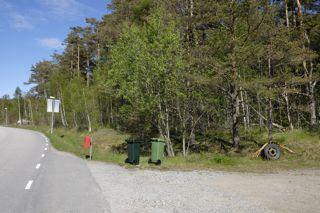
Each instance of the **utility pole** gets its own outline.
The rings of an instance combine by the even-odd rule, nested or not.
[[[8,116],[7,112],[8,108],[6,106],[5,108],[5,112],[6,120],[5,118],[6,126],[8,126]]]

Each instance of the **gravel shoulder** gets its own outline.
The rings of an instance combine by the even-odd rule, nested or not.
[[[115,165],[98,162],[88,162],[88,167],[102,190],[106,200],[110,203],[112,212],[119,213],[129,212],[150,213],[176,213],[233,212],[320,212],[320,170],[304,170],[284,172],[273,174],[240,173],[211,171],[193,171],[189,172],[179,171],[167,171],[128,169]]]

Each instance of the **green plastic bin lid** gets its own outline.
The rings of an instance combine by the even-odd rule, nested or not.
[[[124,140],[128,143],[141,143],[141,140],[136,139],[132,138],[131,138]]]
[[[165,140],[161,138],[151,138],[151,141],[156,142],[160,142],[165,143]]]

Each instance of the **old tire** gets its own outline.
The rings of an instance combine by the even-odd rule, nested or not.
[[[151,158],[148,160],[148,164],[151,164],[152,163]]]
[[[264,149],[264,157],[269,160],[277,160],[279,159],[281,155],[281,151],[279,146],[276,144],[271,144],[273,143],[266,145]]]
[[[127,157],[125,160],[125,163],[129,163],[129,161]]]

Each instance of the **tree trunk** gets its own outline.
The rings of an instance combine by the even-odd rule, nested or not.
[[[305,71],[305,75],[310,79],[307,86],[308,91],[308,95],[310,99],[309,110],[310,108],[310,128],[312,129],[316,128],[317,124],[316,104],[315,98],[314,95],[314,87],[316,86],[317,82],[312,80],[313,76],[313,71],[314,69],[312,59],[310,61],[309,69],[307,65],[307,60],[303,60],[303,67]],[[298,9],[298,19],[299,25],[301,32],[301,38],[306,40],[309,46],[310,46],[310,40],[305,30],[303,30],[303,17],[302,6],[300,0],[296,0],[297,5]],[[303,49],[305,49],[305,47],[303,44]]]
[[[80,48],[78,43],[77,48],[77,69],[78,77],[80,77]]]
[[[186,108],[184,105],[183,109],[182,109],[179,102],[177,102],[177,108],[178,116],[180,120],[182,131],[182,142],[183,152],[183,156],[185,157],[187,153],[186,150],[186,141],[187,127]],[[175,126],[178,127],[178,125]],[[175,131],[178,132],[178,130]]]
[[[191,145],[195,143],[195,135],[196,127],[200,120],[204,114],[205,113],[201,114],[195,121],[195,116],[192,116],[191,123],[191,127],[189,139],[187,149],[187,155],[189,152],[190,145]]]
[[[101,56],[100,43],[98,43],[97,46],[97,60],[99,61]]]
[[[31,100],[29,99],[28,98],[29,104],[29,110],[30,114],[31,124],[34,125],[33,113]]]
[[[84,101],[86,116],[88,124],[88,131],[91,132],[92,132],[92,125],[90,116],[88,107],[86,98],[84,90],[84,88],[82,88],[82,90]]]
[[[298,12],[297,10],[298,14],[298,25],[301,27],[303,24],[302,8],[302,6],[300,0],[296,0],[297,8],[298,6]]]
[[[244,97],[242,88],[240,88],[240,94],[241,102],[242,112],[243,116],[242,114],[244,124],[244,128],[246,132],[247,130],[247,121],[246,110],[244,101]]]
[[[48,96],[47,91],[48,90],[44,89],[44,94],[46,101],[48,98]]]
[[[183,130],[182,137],[183,151],[183,155],[185,158],[186,154],[186,132],[187,131]]]
[[[233,106],[232,104],[232,129],[233,143],[233,147],[234,147],[238,148],[240,144],[240,138],[239,127],[240,109],[239,104],[240,106],[239,92],[237,86],[233,85],[232,88],[232,94],[231,94]]]
[[[311,130],[312,130],[316,129],[317,125],[317,121],[316,108],[316,104],[314,92],[314,88],[315,84],[310,83],[309,95],[310,97],[310,126]]]
[[[171,157],[175,156],[171,139],[170,129],[169,120],[169,114],[167,106],[165,106],[165,124],[166,136],[167,144],[168,144],[167,146],[170,151],[170,155]]]
[[[290,106],[289,97],[287,93],[288,92],[285,92],[281,95],[283,96],[286,103],[286,112],[289,126],[290,130],[293,130],[294,129],[291,117]],[[286,90],[286,87],[285,88]]]
[[[273,124],[273,109],[272,102],[271,98],[268,98],[268,140],[270,144],[273,140],[272,130]],[[268,69],[269,79],[271,79],[273,75],[272,70],[271,60],[269,56],[268,61]],[[268,89],[270,90],[272,89],[270,85]]]
[[[239,91],[238,80],[239,76],[236,58],[236,44],[237,46],[236,37],[236,29],[235,31],[236,23],[236,19],[234,16],[234,12],[232,7],[229,15],[230,23],[231,42],[231,63],[232,81],[230,85],[232,103],[231,101],[232,107],[232,127],[233,147],[234,147],[238,148],[240,144],[240,134],[239,130],[240,116],[240,106]]]
[[[316,84],[317,86],[318,81],[314,81],[313,79],[314,65],[312,61],[310,61],[309,68],[308,70],[307,62],[305,59],[303,62],[303,66],[307,77],[310,79],[307,86],[308,95],[310,99],[310,105],[309,103],[310,113],[310,127],[313,131],[316,128],[317,124],[316,103],[314,91]],[[304,32],[304,36],[309,46],[310,46],[310,40],[306,32]]]
[[[63,127],[67,127],[66,126],[63,113],[62,110],[63,112],[61,104],[60,107],[61,109],[60,116]]]
[[[76,117],[76,113],[77,112],[73,111],[73,115],[74,127],[77,128],[78,128],[78,125]]]
[[[110,104],[110,114],[111,124],[114,125],[114,121],[113,110],[113,104],[111,99]]]
[[[73,63],[74,57],[73,59],[74,55],[74,47],[72,44],[71,51],[71,57],[70,64],[70,68],[73,74],[74,73],[73,70],[73,66],[74,68]]]
[[[273,140],[272,132],[273,128],[272,129],[273,125],[273,110],[272,101],[270,97],[268,100],[269,105],[268,103],[268,140],[270,144]]]
[[[248,94],[246,90],[245,92],[245,101],[246,115],[247,126],[249,129],[250,125],[250,110],[248,104]]]
[[[308,96],[310,100],[309,108],[310,110],[310,127],[311,129],[315,129],[317,125],[316,105],[316,103],[314,91],[316,84],[317,86],[318,81],[316,81],[312,80],[313,76],[314,66],[312,60],[310,63],[309,68],[308,68],[306,59],[303,62],[303,66],[305,71],[305,75],[310,79],[307,86],[307,90]],[[310,41],[307,35],[305,34],[306,39],[309,45],[310,45]]]
[[[87,112],[88,127],[88,130],[91,134],[92,130],[92,126],[90,116]]]
[[[18,110],[19,116],[18,114],[19,118],[18,116],[19,120],[19,125],[21,125],[22,124],[21,115],[20,100],[20,95],[18,95]]]
[[[26,102],[24,97],[23,100],[24,112],[24,116],[25,120],[28,120],[27,116],[28,116]]]
[[[257,94],[258,108],[258,114],[262,115],[261,102],[259,94]],[[261,129],[264,124],[263,119],[260,115],[259,118],[259,126],[261,131]]]
[[[192,0],[190,0],[190,17],[192,18],[194,15],[194,1]]]
[[[89,71],[90,61],[88,57],[87,59],[87,70],[86,75],[87,85],[88,89],[90,85],[90,75]]]
[[[165,110],[163,113],[162,107],[160,102],[158,105],[159,110],[158,127],[159,132],[161,136],[165,138],[166,144],[166,150],[168,154],[168,156],[172,157],[175,155],[174,152],[171,139],[170,136],[169,116],[169,114],[167,106],[165,106]]]
[[[69,126],[66,116],[64,101],[62,91],[60,88],[60,93],[61,107],[61,113],[63,118],[61,118],[65,121],[63,122],[66,128],[67,127]]]
[[[188,142],[186,151],[188,155],[190,149],[190,145],[191,145],[195,143],[195,139],[194,128],[191,128],[190,134]]]
[[[59,90],[58,95],[60,99],[60,107],[61,111],[60,113],[62,125],[65,127],[67,127],[66,121],[64,116],[65,116],[64,112],[63,101],[62,94]]]
[[[290,23],[289,25],[289,19],[288,6],[287,1],[289,0],[285,0],[285,7],[286,21],[286,25],[288,29],[289,27]]]
[[[286,104],[286,110],[288,122],[290,130],[293,130],[294,129],[291,117],[290,109],[290,105],[289,96],[287,93],[288,92],[285,92],[282,94],[285,100]],[[285,7],[286,21],[286,25],[289,30],[290,25],[289,21],[288,4],[287,0],[285,0]],[[287,89],[287,85],[285,83],[285,90]]]

